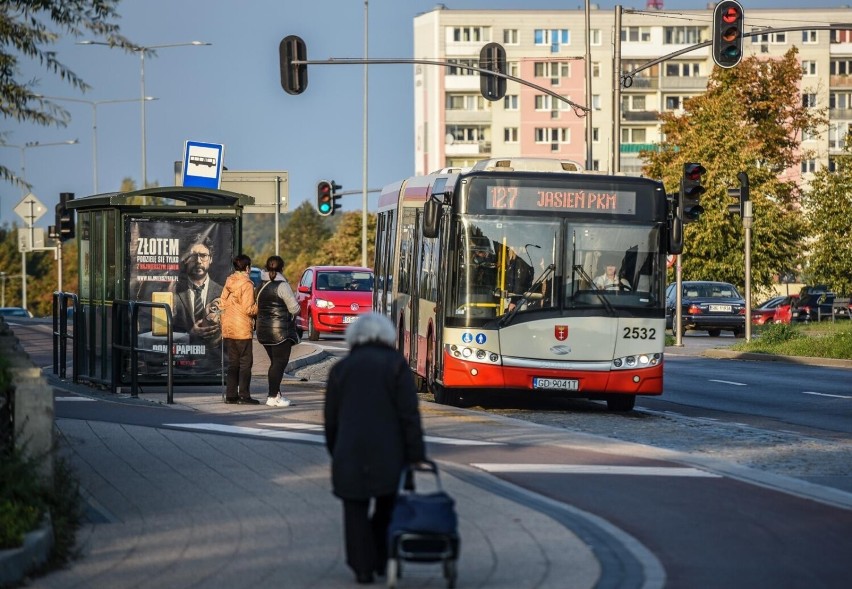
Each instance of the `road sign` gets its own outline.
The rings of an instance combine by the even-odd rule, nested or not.
[[[185,187],[220,188],[222,165],[224,146],[220,144],[215,144],[192,141],[186,141],[183,165],[183,180],[181,184]]]
[[[18,228],[18,251],[22,253],[37,250],[45,250],[44,229],[39,227]]]
[[[48,211],[43,203],[32,193],[28,193],[13,209],[25,222],[27,227],[30,227],[44,215]]]

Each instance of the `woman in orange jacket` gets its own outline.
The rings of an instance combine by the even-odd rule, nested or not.
[[[239,254],[233,260],[234,271],[226,280],[221,297],[221,332],[228,360],[225,403],[259,404],[258,400],[252,398],[250,394],[250,385],[253,360],[252,348],[253,330],[252,319],[257,313],[253,284],[249,276],[251,260],[246,254]]]

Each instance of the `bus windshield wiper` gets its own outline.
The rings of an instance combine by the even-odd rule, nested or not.
[[[543,294],[532,292],[548,278],[552,275],[556,268],[555,264],[550,264],[541,275],[529,288],[516,303],[512,310],[505,314],[498,322],[498,326],[502,327],[510,323],[523,304],[525,304],[530,300],[538,297],[543,298]]]
[[[592,290],[602,303],[610,316],[615,316],[616,314],[614,309],[608,299],[603,295],[601,291],[594,286],[594,280],[592,279],[581,265],[573,265],[573,271],[578,272],[584,280],[588,281],[592,288]]]

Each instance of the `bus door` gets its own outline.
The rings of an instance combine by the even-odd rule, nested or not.
[[[420,331],[419,318],[420,300],[422,293],[423,252],[421,250],[423,239],[422,230],[423,213],[422,209],[415,209],[412,256],[411,265],[411,271],[409,307],[407,311],[409,318],[407,323],[410,327],[409,336],[409,366],[413,368],[417,366],[417,351],[418,335]]]

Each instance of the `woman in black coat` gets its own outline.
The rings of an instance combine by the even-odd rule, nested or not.
[[[343,500],[345,539],[347,563],[354,572],[359,583],[372,583],[373,573],[384,574],[387,557],[387,530],[401,474],[406,465],[420,462],[426,458],[415,384],[405,358],[394,348],[396,336],[392,323],[382,315],[371,313],[362,316],[347,329],[346,340],[350,347],[350,354],[334,366],[329,375],[324,410],[326,444],[332,458],[332,484],[334,494]]]

